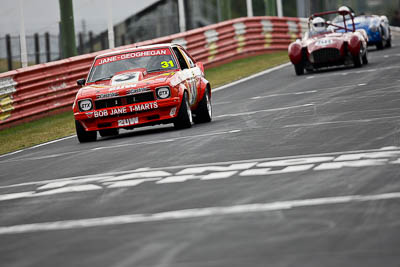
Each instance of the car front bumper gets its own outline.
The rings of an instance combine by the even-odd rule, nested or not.
[[[80,121],[86,131],[93,131],[117,128],[133,128],[147,125],[158,124],[170,121],[177,116],[178,110],[180,103],[180,97],[174,97],[163,100],[158,100],[117,107],[107,108],[98,110],[94,110],[86,112],[78,112],[74,113],[75,120]]]

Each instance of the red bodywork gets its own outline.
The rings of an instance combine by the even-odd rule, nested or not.
[[[184,92],[188,93],[190,109],[195,111],[206,90],[211,98],[211,89],[209,83],[204,76],[204,69],[202,63],[196,63],[182,47],[178,45],[167,44],[136,48],[114,52],[98,56],[95,59],[87,79],[89,79],[94,68],[102,64],[106,64],[112,61],[117,61],[129,55],[138,55],[144,51],[166,51],[175,60],[171,65],[175,65],[173,69],[165,70],[161,69],[150,73],[146,68],[137,68],[116,72],[112,78],[96,82],[86,82],[84,87],[79,90],[74,101],[73,109],[75,120],[81,124],[87,132],[117,128],[131,129],[136,127],[166,123],[171,123],[178,113],[181,105]],[[156,89],[167,87],[170,91],[170,96],[162,100],[157,94]],[[92,101],[92,109],[83,111],[79,103],[87,100]],[[188,66],[184,69],[177,57],[177,51],[181,52]]]
[[[352,64],[354,58],[358,57],[361,52],[361,57],[367,53],[367,36],[365,32],[361,31],[357,31],[352,27],[348,28],[344,22],[344,26],[336,25],[329,22],[327,23],[329,31],[317,34],[313,34],[311,30],[311,22],[316,17],[333,14],[339,14],[345,20],[345,16],[351,16],[351,19],[354,20],[353,16],[350,12],[344,11],[329,11],[315,14],[309,18],[309,30],[305,35],[302,40],[298,40],[290,44],[288,50],[290,60],[295,66],[299,68],[303,67],[307,70],[314,70],[323,67]]]

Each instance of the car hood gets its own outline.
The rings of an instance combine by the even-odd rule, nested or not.
[[[342,46],[345,40],[343,34],[333,33],[334,34],[330,34],[316,37],[317,38],[312,38],[307,40],[307,47],[308,53],[312,53],[313,51],[318,50],[324,48],[335,48],[340,49]]]
[[[168,84],[170,83],[170,79],[175,75],[175,72],[166,72],[159,74],[147,74],[140,78],[136,75],[128,72],[124,72],[123,74],[119,73],[113,76],[113,78],[109,81],[104,81],[104,84],[94,84],[81,88],[78,93],[78,97],[89,97],[104,98],[117,96],[126,95],[129,90],[130,94],[136,90],[139,92],[144,89],[148,89],[157,86],[157,85]]]

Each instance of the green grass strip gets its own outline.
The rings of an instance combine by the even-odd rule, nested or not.
[[[71,111],[27,123],[10,128],[5,129],[0,131],[0,155],[26,148],[39,144],[54,140],[75,134],[75,128],[73,114]],[[262,71],[269,68],[282,64],[288,61],[287,51],[270,54],[267,54],[240,59],[217,67],[211,68],[206,70],[206,77],[210,82],[213,88],[229,83]]]

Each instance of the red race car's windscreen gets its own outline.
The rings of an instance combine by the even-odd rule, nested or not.
[[[156,49],[152,50],[146,50],[133,52],[114,55],[106,57],[98,58],[95,62],[89,76],[88,82],[94,82],[99,80],[103,80],[110,79],[115,73],[127,70],[139,68],[146,68],[148,72],[159,71],[171,69],[176,69],[177,67],[176,63],[169,49]]]

